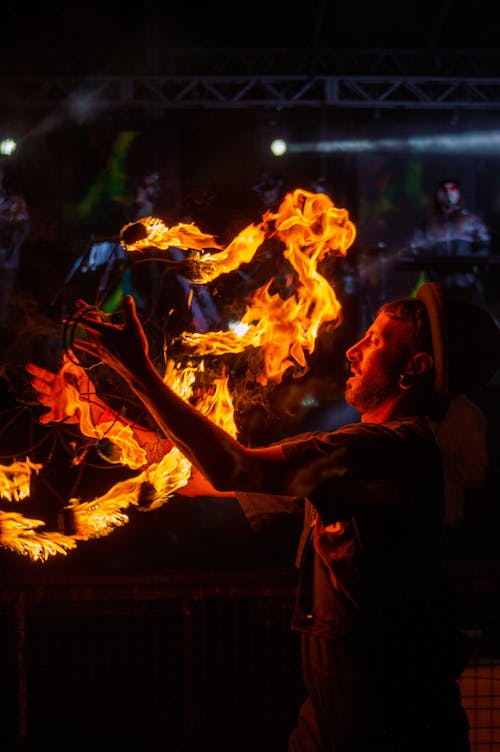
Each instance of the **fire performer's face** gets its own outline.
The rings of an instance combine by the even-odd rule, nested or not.
[[[350,364],[351,375],[347,381],[345,391],[345,400],[362,415],[368,411],[372,410],[399,393],[399,378],[412,353],[411,345],[414,340],[412,325],[408,322],[393,318],[384,313],[380,313],[361,339],[347,350],[346,356]]]

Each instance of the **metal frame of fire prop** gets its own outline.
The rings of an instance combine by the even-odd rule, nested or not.
[[[266,210],[259,222],[245,227],[226,247],[219,244],[214,236],[203,232],[193,223],[168,227],[158,218],[148,217],[124,226],[119,236],[122,249],[137,262],[153,260],[171,267],[167,254],[169,248],[183,249],[188,260],[190,278],[201,286],[253,264],[261,248],[272,247],[272,254],[289,269],[287,293],[272,286],[276,276],[271,276],[238,302],[243,309],[236,327],[202,333],[186,331],[168,341],[163,331],[157,365],[170,387],[235,436],[239,434],[235,414],[251,401],[251,385],[265,393],[268,388],[281,382],[285,373],[297,379],[309,370],[308,358],[314,350],[318,333],[326,328],[337,329],[343,318],[342,306],[330,282],[318,270],[325,259],[345,256],[357,233],[346,209],[337,208],[327,195],[298,188],[286,194],[277,211]],[[29,500],[31,484],[47,460],[36,462],[36,452],[48,437],[39,439],[21,456],[19,451],[0,467],[0,545],[35,561],[45,561],[54,554],[67,554],[81,542],[106,535],[128,522],[127,507],[153,511],[167,502],[175,492],[189,481],[191,465],[175,447],[158,462],[147,463],[145,453],[134,436],[134,422],[147,426],[148,416],[135,414],[116,384],[111,384],[112,397],[121,401],[115,410],[109,404],[97,422],[93,417],[93,407],[99,403],[99,364],[79,361],[71,347],[72,339],[78,331],[78,319],[70,312],[64,316],[61,370],[52,374],[47,394],[27,406],[39,426],[49,433],[56,430],[72,454],[73,466],[89,461],[89,447],[110,463],[127,469],[128,477],[115,483],[106,493],[86,501],[75,495],[68,500],[57,498],[57,531],[45,530],[46,522],[10,510],[12,504]],[[240,381],[227,362],[243,355]],[[119,309],[105,313],[96,302],[102,316],[120,317]],[[232,373],[233,388],[228,387]]]

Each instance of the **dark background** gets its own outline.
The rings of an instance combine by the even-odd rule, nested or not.
[[[137,183],[150,170],[160,173],[161,191],[158,213],[167,225],[190,220],[225,243],[293,188],[327,191],[336,205],[347,208],[358,230],[352,256],[368,255],[374,259],[374,288],[379,296],[407,290],[412,281],[392,270],[388,287],[382,287],[379,251],[394,259],[407,247],[409,236],[427,214],[436,182],[445,177],[460,179],[467,207],[481,214],[490,226],[493,255],[500,252],[499,108],[499,18],[496,3],[426,2],[399,4],[253,2],[245,6],[220,1],[196,6],[148,1],[139,7],[121,3],[3,3],[0,36],[0,136],[14,135],[19,145],[9,164],[10,183],[26,196],[32,219],[32,232],[24,248],[16,305],[16,337],[2,355],[5,405],[1,438],[4,463],[36,447],[40,458],[50,455],[53,466],[35,485],[30,507],[52,526],[71,491],[86,498],[103,491],[120,472],[101,463],[90,450],[83,467],[71,467],[63,435],[52,451],[52,430],[37,424],[38,407],[30,402],[23,366],[28,360],[56,368],[62,349],[61,317],[76,297],[95,297],[99,275],[70,272],[95,239],[116,238],[122,225],[129,220]],[[133,523],[104,540],[85,544],[68,558],[87,567],[105,565],[110,547],[116,546],[115,566],[219,564],[223,562],[288,561],[293,548],[288,527],[283,533],[283,556],[271,542],[253,543],[237,506],[228,502],[193,501],[189,509],[177,500],[156,514],[134,513]],[[345,346],[355,339],[362,321],[361,302],[348,297],[345,268],[332,270],[332,283],[345,299],[347,322],[341,331],[321,337],[308,374],[298,384],[290,378],[270,394],[266,409],[254,411],[242,428],[255,440],[276,439],[305,427],[329,427],[348,418],[341,410]],[[277,136],[285,137],[292,148],[280,159],[270,154],[269,143]],[[500,287],[495,270],[489,278],[487,305],[495,305]],[[316,98],[306,99],[301,92],[316,78],[321,81]],[[257,84],[260,98],[249,99],[241,92],[244,82]],[[480,146],[464,142],[465,135],[485,134]],[[441,138],[416,147],[412,138]],[[383,94],[391,85],[406,95]],[[17,555],[7,551],[6,558],[17,566]],[[225,85],[226,99],[213,94]],[[151,93],[156,85],[163,91],[158,99]],[[324,384],[334,362],[334,378]],[[132,81],[135,95],[125,95]],[[291,80],[280,88],[283,76]]]
[[[460,179],[467,207],[480,213],[490,226],[493,256],[500,253],[499,209],[500,17],[496,1],[420,0],[416,2],[234,2],[186,3],[152,0],[137,4],[121,2],[5,0],[0,15],[0,138],[14,136],[19,146],[9,162],[9,181],[27,197],[33,228],[25,244],[13,309],[12,342],[0,349],[0,466],[28,456],[45,467],[32,478],[31,497],[19,503],[0,501],[1,511],[43,521],[46,531],[69,531],[68,499],[92,500],[134,472],[106,463],[93,444],[68,426],[43,426],[23,368],[28,361],[57,369],[63,346],[62,317],[78,296],[94,301],[103,271],[71,273],[98,238],[115,240],[132,207],[137,183],[150,170],[160,173],[161,191],[158,213],[167,225],[191,219],[225,243],[294,187],[326,191],[337,206],[346,207],[358,233],[345,264],[332,264],[329,278],[343,302],[345,321],[339,330],[321,333],[307,373],[298,381],[289,376],[237,416],[243,437],[255,442],[278,439],[304,428],[327,429],[356,418],[343,406],[344,352],[366,322],[364,293],[349,261],[368,260],[373,273],[368,292],[375,301],[414,283],[392,265],[427,212],[438,179]],[[298,526],[290,519],[253,534],[235,499],[173,498],[156,511],[128,507],[129,522],[105,537],[80,542],[74,551],[37,562],[9,548],[0,529],[0,630],[2,647],[3,749],[22,752],[46,745],[55,750],[159,745],[177,751],[284,749],[303,697],[298,636],[289,629],[296,577],[294,562]],[[498,733],[498,558],[500,451],[498,386],[480,395],[488,415],[495,483],[474,498],[465,534],[446,561],[458,593],[458,624],[475,635],[477,651],[461,690],[470,715],[472,748],[493,750]],[[109,374],[99,373],[105,396],[138,411]],[[488,278],[488,305],[497,311],[500,283],[494,270]],[[279,135],[289,140],[289,152],[277,159],[268,146]]]

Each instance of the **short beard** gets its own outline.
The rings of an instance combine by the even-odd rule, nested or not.
[[[388,377],[382,380],[368,382],[364,380],[354,387],[346,386],[345,397],[346,402],[356,409],[360,416],[381,404],[385,399],[394,394],[395,384],[393,378]]]

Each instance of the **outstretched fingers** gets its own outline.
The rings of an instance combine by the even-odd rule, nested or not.
[[[25,370],[33,377],[32,382],[36,380],[36,381],[42,383],[49,384],[55,379],[55,374],[33,363],[26,363],[25,366]]]
[[[47,370],[32,363],[28,363],[25,365],[25,369],[30,375],[30,383],[32,387],[37,394],[37,398],[41,403],[43,395],[50,396],[52,393],[56,376],[55,374]]]

